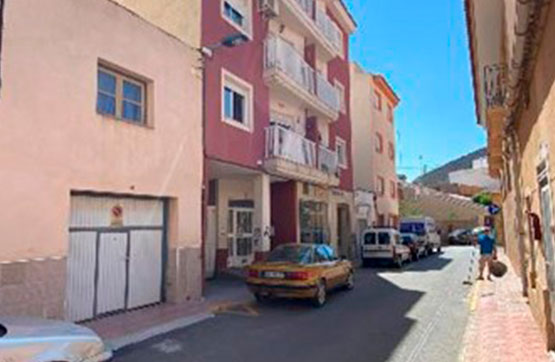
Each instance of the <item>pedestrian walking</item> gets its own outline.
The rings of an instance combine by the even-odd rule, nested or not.
[[[496,256],[495,239],[491,232],[490,228],[485,228],[482,233],[478,237],[478,244],[480,248],[479,273],[478,280],[483,280],[483,275],[486,263],[488,267],[487,275],[487,279],[491,281],[491,273],[493,261]]]

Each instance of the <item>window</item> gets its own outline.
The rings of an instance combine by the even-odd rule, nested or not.
[[[250,38],[251,36],[251,18],[249,9],[251,9],[251,0],[221,0],[221,4],[222,17],[231,25],[246,35]]]
[[[228,72],[224,70],[222,79],[223,83],[222,98],[222,118],[224,122],[247,131],[252,131],[252,86]]]
[[[244,23],[244,16],[235,8],[227,1],[224,1],[224,15],[230,20],[236,24],[241,27],[243,27]]]
[[[383,153],[383,138],[381,134],[380,133],[376,133],[376,144],[375,149],[377,153]]]
[[[99,67],[97,74],[97,103],[96,108],[98,113],[134,123],[139,124],[146,124],[146,104],[145,100],[146,96],[146,87],[145,83],[116,71],[103,67]]]
[[[329,242],[328,210],[327,204],[323,202],[307,201],[300,201],[300,221],[301,243],[312,243],[323,244]]]
[[[371,232],[364,234],[364,244],[369,245],[375,245],[376,243],[376,233],[372,232]]]
[[[385,194],[385,181],[383,177],[379,176],[377,178],[377,192],[379,196],[384,196]]]
[[[391,142],[389,142],[388,147],[388,155],[390,159],[390,160],[394,160],[395,156],[395,152],[393,143]]]
[[[388,121],[392,123],[393,121],[393,107],[389,104],[388,103],[387,110],[387,117]]]
[[[392,180],[390,182],[390,194],[392,199],[395,199],[396,197],[397,191],[396,182]]]
[[[340,109],[341,113],[346,113],[346,107],[345,90],[344,86],[336,79],[334,80],[335,86],[335,88],[338,90],[340,102]]]
[[[389,245],[391,242],[391,238],[389,233],[383,233],[383,232],[378,234],[378,244],[381,245]]]
[[[382,110],[382,98],[381,94],[377,91],[375,91],[374,94],[374,108],[378,110]]]
[[[341,168],[347,168],[348,166],[347,146],[346,142],[342,139],[338,137],[336,139],[336,150],[338,159],[338,163]]]

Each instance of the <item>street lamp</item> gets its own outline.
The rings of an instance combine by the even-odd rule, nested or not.
[[[220,42],[207,46],[202,46],[199,50],[203,57],[212,58],[214,50],[221,47],[232,48],[236,47],[242,44],[247,42],[249,40],[247,36],[241,33],[237,33],[225,37],[220,40]]]

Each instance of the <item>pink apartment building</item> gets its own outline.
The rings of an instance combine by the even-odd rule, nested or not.
[[[342,253],[349,252],[352,231],[353,187],[352,177],[348,40],[356,25],[341,0],[285,0],[265,1],[243,0],[202,1],[202,45],[211,46],[230,34],[242,33],[249,41],[237,47],[215,49],[212,57],[206,59],[205,100],[205,158],[206,222],[204,251],[206,275],[210,277],[217,270],[246,265],[261,257],[278,244],[294,242],[326,242],[339,247]]]
[[[198,31],[185,32],[181,38],[175,37],[113,1],[103,0],[19,0],[5,2],[1,29],[0,150],[0,202],[8,206],[1,211],[0,224],[3,235],[0,241],[0,314],[23,314],[83,321],[110,313],[163,302],[179,302],[201,296],[201,199],[203,163],[201,109],[202,80],[198,72],[198,53],[194,49],[200,42],[200,17],[187,19],[188,26]]]
[[[399,206],[398,183],[396,169],[396,144],[395,139],[396,133],[394,112],[400,100],[385,78],[381,75],[368,73],[357,64],[351,63],[351,103],[353,138],[353,153],[355,196],[355,201],[357,213],[357,230],[360,234],[367,226],[386,226],[397,227],[399,222]]]

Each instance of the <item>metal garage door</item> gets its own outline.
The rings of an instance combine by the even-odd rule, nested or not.
[[[67,286],[67,319],[77,321],[92,319],[98,316],[161,302],[163,293],[164,251],[165,226],[164,217],[164,201],[156,199],[117,198],[76,195],[71,197],[71,209]]]

